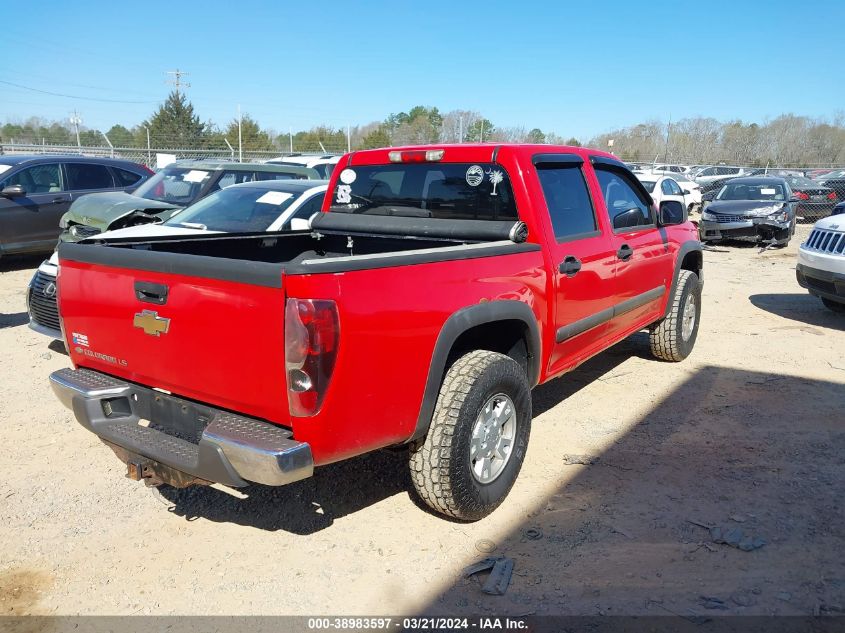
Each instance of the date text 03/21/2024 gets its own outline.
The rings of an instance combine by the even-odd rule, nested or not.
[[[408,630],[522,630],[527,628],[527,623],[523,619],[486,617],[476,619],[462,618],[424,617],[414,618],[359,618],[308,618],[308,630],[359,630],[363,629],[377,631],[391,630],[395,629]]]

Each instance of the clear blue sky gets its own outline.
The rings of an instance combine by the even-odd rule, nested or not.
[[[260,2],[247,0],[189,2],[149,0],[136,4],[78,0],[39,4],[38,15],[12,13],[4,21],[0,43],[0,80],[70,95],[146,103],[110,103],[53,96],[0,84],[0,121],[33,115],[65,120],[76,107],[86,126],[106,129],[115,123],[131,126],[148,117],[168,93],[165,71],[179,68],[189,72],[187,93],[201,118],[223,125],[236,116],[238,103],[263,126],[286,132],[325,123],[337,126],[367,123],[422,103],[442,109],[475,109],[500,126],[524,125],[579,138],[650,119],[672,120],[699,115],[759,122],[786,112],[825,118],[845,109],[842,73],[845,1],[693,2],[628,1],[574,2],[345,1]]]

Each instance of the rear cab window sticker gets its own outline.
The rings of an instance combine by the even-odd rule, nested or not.
[[[477,187],[483,182],[484,176],[484,172],[481,166],[477,165],[472,165],[467,169],[465,178],[467,183],[468,184],[473,187]]]
[[[347,184],[345,185],[338,185],[336,193],[336,202],[339,204],[346,204],[350,203],[352,198],[351,191],[351,186]]]

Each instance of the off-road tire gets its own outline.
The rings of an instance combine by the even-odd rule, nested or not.
[[[700,322],[701,312],[701,289],[698,276],[694,272],[686,270],[681,270],[676,283],[674,294],[670,299],[669,311],[666,317],[650,327],[650,344],[651,352],[656,358],[667,361],[676,362],[684,360],[691,352],[694,346]],[[683,334],[683,312],[688,296],[692,293],[695,304],[695,320],[691,333],[685,338]]]
[[[822,296],[821,300],[826,308],[836,313],[840,313],[841,314],[845,313],[845,303],[837,302]]]
[[[427,436],[411,445],[409,463],[412,482],[421,500],[436,512],[464,521],[475,521],[488,515],[504,500],[516,479],[523,461],[530,433],[531,413],[531,392],[525,372],[520,365],[508,356],[484,350],[476,350],[461,357],[449,368],[443,381]],[[488,484],[481,484],[471,472],[470,445],[473,428],[482,408],[496,394],[504,394],[512,400],[516,417],[516,430],[510,456],[500,474]]]

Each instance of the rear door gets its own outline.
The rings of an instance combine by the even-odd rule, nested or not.
[[[615,255],[606,226],[599,222],[584,174],[583,158],[572,154],[544,154],[533,157],[549,216],[551,233],[547,238],[552,259],[554,282],[554,303],[555,343],[549,362],[549,373],[556,374],[575,364],[601,346],[612,313]]]
[[[628,170],[609,163],[600,163],[594,164],[596,177],[601,190],[601,200],[612,228],[611,242],[616,260],[614,315],[607,333],[611,336],[630,329],[651,319],[658,314],[665,298],[668,272],[672,269],[671,261],[672,256],[666,232],[657,227],[656,211],[644,188]]]
[[[0,245],[5,252],[18,252],[52,250],[59,236],[59,220],[69,207],[72,198],[63,185],[62,175],[59,163],[40,163],[19,170],[7,176],[0,184],[0,189],[14,185],[20,185],[26,193],[22,196],[12,198],[0,197]]]

